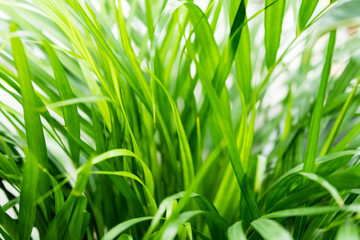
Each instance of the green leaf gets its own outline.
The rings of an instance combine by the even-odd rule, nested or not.
[[[57,214],[63,206],[64,204],[64,197],[63,193],[61,189],[61,185],[59,184],[58,183],[54,177],[52,176],[46,171],[49,177],[54,191],[55,205],[55,213]]]
[[[73,239],[75,240],[84,238],[81,236],[81,232],[82,228],[78,227],[81,225],[83,228],[82,224],[83,224],[86,212],[87,201],[86,197],[82,196],[79,197],[78,196],[74,205],[74,209],[70,220],[68,229],[69,229],[68,233],[69,239]]]
[[[12,240],[12,239],[0,226],[0,232],[1,236],[5,239],[3,240]]]
[[[72,159],[75,165],[77,167],[79,163],[80,151],[80,147],[77,143],[73,138],[80,138],[80,125],[79,116],[76,105],[68,105],[63,108],[65,126],[70,134],[68,134],[68,145],[71,153]],[[65,100],[70,99],[74,97],[74,95],[71,89],[69,81],[65,73],[65,71],[60,61],[57,56],[55,50],[51,46],[51,45],[44,41],[44,45],[46,50],[47,50],[48,54],[52,67],[56,82],[57,82],[59,92],[61,100]]]
[[[242,222],[237,222],[230,227],[227,232],[228,238],[230,240],[245,240],[247,239],[242,226]]]
[[[8,175],[12,175],[20,177],[20,173],[17,167],[13,165],[16,162],[10,161],[12,160],[7,158],[2,154],[0,152],[0,168],[4,173]]]
[[[237,148],[235,139],[232,133],[231,126],[229,126],[229,120],[224,118],[225,115],[220,104],[220,101],[214,89],[207,80],[201,80],[205,91],[209,98],[213,108],[216,115],[216,119],[224,137],[228,142],[227,149],[233,169],[239,185],[242,191],[242,192],[250,211],[253,218],[257,218],[259,215],[259,211],[252,192],[250,188],[240,160],[240,154]]]
[[[335,153],[343,150],[348,146],[351,141],[360,131],[360,122],[354,126],[337,144],[330,150],[330,153]]]
[[[299,12],[298,21],[298,28],[300,31],[300,32],[304,30],[306,25],[313,14],[313,12],[314,12],[319,0],[302,0]]]
[[[263,219],[254,220],[251,224],[260,235],[266,240],[276,240],[274,239],[288,240],[292,239],[291,235],[290,234],[285,228],[275,221],[268,219],[261,218]]]
[[[351,102],[354,96],[358,86],[360,82],[360,78],[359,77],[353,88],[341,110],[333,126],[327,139],[326,140],[324,145],[321,151],[320,155],[325,155],[329,150],[333,143],[347,112],[349,108]]]
[[[73,225],[74,223],[70,221],[72,216],[76,218],[81,216],[77,215],[73,216],[73,211],[78,214],[80,213],[75,209],[79,207],[83,208],[86,203],[85,198],[81,200],[82,196],[82,192],[83,192],[89,179],[90,172],[92,166],[90,161],[82,166],[79,173],[74,187],[71,192],[69,196],[60,210],[56,215],[50,224],[46,232],[45,239],[63,239],[67,231],[71,229],[69,224]],[[80,230],[82,226],[76,226],[78,227],[77,231],[72,225],[71,227],[72,232],[79,234],[78,230]]]
[[[203,213],[203,211],[197,210],[195,211],[189,211],[181,213],[176,219],[176,220],[170,223],[161,236],[161,239],[168,239],[170,240],[175,239],[177,233],[181,224],[185,224],[187,222],[192,218],[202,213]]]
[[[307,177],[307,178],[317,182],[318,183],[326,189],[327,189],[339,206],[342,207],[344,206],[344,202],[342,198],[336,188],[323,178],[315,174],[311,173],[306,173],[302,172],[301,175]]]
[[[130,227],[136,224],[153,219],[153,217],[139,217],[141,218],[136,218],[125,221],[117,225],[111,229],[106,233],[102,239],[103,240],[111,240],[115,238],[119,235],[124,231]]]
[[[14,220],[6,213],[4,212],[3,207],[0,206],[0,224],[3,229],[11,236],[15,239],[19,239],[19,230],[18,223]]]
[[[318,140],[320,132],[320,127],[323,109],[323,106],[325,98],[326,90],[331,68],[332,58],[335,46],[336,32],[331,32],[328,45],[325,62],[322,73],[321,78],[318,94],[316,101],[316,103],[311,119],[308,137],[308,140],[305,153],[304,162],[304,169],[303,167],[304,172],[312,172],[314,171],[316,155],[317,155],[317,150]]]
[[[20,83],[24,111],[25,125],[27,140],[28,145],[30,153],[35,156],[41,165],[41,167],[47,169],[48,165],[47,153],[45,141],[41,123],[40,116],[35,110],[37,105],[36,96],[31,81],[31,75],[25,52],[24,46],[21,41],[19,37],[11,37],[11,43],[13,50],[15,65],[17,70]],[[39,185],[40,192],[44,193],[48,189],[47,178],[44,174],[40,174]],[[11,32],[16,32],[18,27],[14,24],[10,28]]]
[[[31,233],[34,225],[36,214],[36,200],[38,188],[39,174],[40,170],[37,164],[36,158],[29,153],[27,156],[26,162],[23,171],[23,178],[20,191],[21,192],[19,206],[20,210],[19,211],[19,235],[20,239],[30,239]]]
[[[49,188],[48,178],[45,173],[40,173],[38,163],[43,168],[47,169],[48,167],[47,151],[40,116],[35,110],[37,106],[37,100],[31,80],[31,75],[24,47],[19,37],[12,37],[11,42],[15,65],[17,70],[20,83],[23,104],[27,142],[29,150],[28,158],[24,168],[24,176],[21,188],[22,195],[20,199],[19,234],[20,239],[29,239],[35,219],[36,207],[36,200],[35,202],[37,188],[43,195]],[[10,32],[16,32],[17,28],[16,24],[12,24],[10,27]]]
[[[252,90],[252,73],[251,50],[251,42],[249,28],[247,25],[243,27],[238,48],[236,52],[235,59],[235,63],[236,75],[238,83],[244,95],[246,102],[250,101]]]
[[[70,196],[66,201],[62,208],[60,210],[56,215],[52,221],[47,229],[44,239],[54,239],[58,240],[63,239],[64,236],[68,228],[68,226],[71,216],[72,211],[77,197],[73,196]]]
[[[309,216],[325,214],[335,212],[337,212],[341,210],[341,208],[337,206],[315,206],[313,207],[306,207],[291,209],[280,210],[280,211],[270,213],[265,215],[264,217],[267,218],[281,218],[285,217],[302,216]]]
[[[345,220],[337,232],[336,237],[335,239],[338,240],[344,239],[351,240],[356,240],[360,239],[359,234],[358,227],[350,220]]]
[[[132,173],[124,171],[95,171],[91,173],[94,174],[112,175],[126,177],[132,179],[133,179],[138,182],[144,187],[146,194],[146,196],[149,202],[150,214],[155,214],[157,210],[157,206],[152,194],[146,186],[141,180],[140,178]]]
[[[131,235],[127,234],[121,234],[119,238],[116,240],[133,240],[133,237]]]
[[[0,160],[2,161],[1,166],[7,169],[5,170],[10,174],[17,175],[15,176],[20,176],[20,172],[17,166],[14,158],[7,143],[4,141],[3,137],[0,136],[1,141],[3,145],[8,158],[7,160],[4,155],[0,154]]]
[[[280,46],[280,42],[282,30],[282,24],[284,16],[285,10],[286,0],[265,0],[265,6],[269,6],[265,10],[265,18],[264,22],[265,26],[265,43],[266,55],[265,53],[266,61],[266,65],[268,68],[272,67],[275,62],[276,62],[276,58],[279,46]]]
[[[141,158],[134,153],[128,150],[124,149],[115,149],[108,151],[97,156],[92,159],[92,164],[96,165],[110,158],[112,158],[120,156],[127,156],[134,157],[141,165],[143,169],[144,173],[145,183],[150,192],[153,193],[154,189],[154,184],[151,172],[147,165],[144,162]]]

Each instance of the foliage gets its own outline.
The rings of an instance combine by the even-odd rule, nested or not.
[[[6,239],[226,239],[359,239],[360,187],[359,150],[360,132],[359,113],[360,93],[357,88],[360,80],[359,27],[360,2],[356,0],[322,1],[304,0],[300,1],[270,0],[261,1],[229,0],[191,1],[107,0],[0,0],[0,138],[0,172],[1,182],[0,235]]]

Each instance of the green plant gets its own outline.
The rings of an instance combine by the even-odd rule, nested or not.
[[[2,203],[0,210],[0,235],[7,239],[129,239],[358,239],[360,206],[359,113],[360,94],[357,88],[360,80],[359,27],[360,2],[356,0],[331,1],[328,5],[314,0],[291,1],[279,0],[251,1],[200,1],[196,2],[135,0],[131,1],[35,0],[0,0],[0,117],[0,168]]]

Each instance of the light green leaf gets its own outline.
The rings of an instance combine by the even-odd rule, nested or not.
[[[245,240],[247,239],[242,226],[242,222],[237,222],[230,227],[227,232],[229,240]]]
[[[337,232],[335,240],[340,240],[345,239],[350,240],[356,240],[360,239],[359,237],[359,233],[358,228],[351,220],[345,220]]]
[[[123,222],[117,225],[111,229],[106,233],[102,239],[103,240],[111,240],[115,238],[128,228],[136,224],[153,219],[153,217],[139,217],[141,218],[136,218],[129,220]]]
[[[266,60],[266,64],[268,68],[272,67],[276,60],[277,52],[280,45],[280,42],[282,30],[282,24],[284,16],[285,10],[286,0],[265,0],[265,6],[269,6],[265,10],[265,18],[264,22],[265,26],[265,38]]]
[[[310,19],[314,12],[319,0],[302,0],[299,12],[298,21],[298,28],[301,32],[302,31],[304,30],[306,25]]]
[[[76,105],[68,105],[63,108],[64,119],[67,130],[69,132],[68,137],[68,144],[72,157],[73,162],[77,167],[79,163],[80,151],[80,147],[77,142],[74,138],[80,138],[80,125],[79,116]],[[55,50],[46,42],[43,43],[48,53],[49,57],[58,87],[59,93],[62,100],[72,99],[74,95],[71,89],[69,81],[67,77],[64,69],[56,54]]]
[[[336,32],[331,32],[329,40],[328,45],[325,62],[321,76],[321,80],[316,101],[316,103],[311,119],[308,137],[308,140],[305,153],[304,162],[304,169],[303,167],[304,172],[312,172],[314,171],[316,155],[317,155],[317,148],[320,131],[320,127],[326,91],[332,63],[332,58],[335,45]]]
[[[288,240],[292,239],[291,235],[290,234],[285,228],[275,221],[268,219],[261,218],[263,219],[254,220],[251,224],[260,235],[266,240],[276,240],[274,239],[283,240]]]
[[[344,206],[344,202],[342,198],[336,188],[323,178],[315,174],[311,173],[306,173],[302,172],[301,175],[307,177],[307,178],[317,182],[318,183],[326,189],[327,189],[339,206],[342,207]]]

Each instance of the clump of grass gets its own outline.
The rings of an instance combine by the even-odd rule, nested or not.
[[[332,1],[327,5],[322,1],[304,0],[300,1],[270,0],[251,2],[237,0],[189,2],[136,0],[132,1],[14,0],[0,2],[0,116],[0,172],[1,182],[0,235],[5,239],[317,239],[359,239],[360,188],[359,153],[359,97],[360,65],[358,48],[360,37],[358,33],[360,5],[358,0]]]

